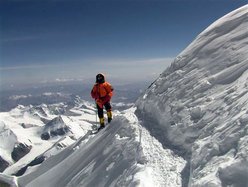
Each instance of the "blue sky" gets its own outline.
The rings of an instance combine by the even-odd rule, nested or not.
[[[0,68],[1,78],[0,82],[2,85],[44,82],[77,79],[94,79],[96,73],[103,72],[112,79],[121,80],[125,82],[146,79],[152,79],[161,73],[172,60],[179,53],[202,31],[213,22],[227,13],[243,5],[247,4],[247,0],[132,0],[64,0],[0,0]]]

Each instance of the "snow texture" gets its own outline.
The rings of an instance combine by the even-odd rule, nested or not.
[[[75,142],[79,137],[87,133],[87,132],[92,126],[88,121],[94,122],[96,118],[89,118],[85,120],[77,116],[70,116],[58,115],[59,116],[54,115],[54,111],[63,111],[66,106],[60,103],[60,104],[51,105],[29,106],[19,106],[9,112],[0,113],[0,144],[1,170],[6,174],[13,174],[18,173],[25,168],[28,163],[35,161],[35,158],[41,156],[43,153],[46,159],[47,158],[58,153],[63,149]],[[44,141],[41,138],[44,132],[51,134],[52,138]],[[62,133],[61,129],[71,129],[66,133]],[[88,106],[88,110],[95,110],[89,104]],[[84,113],[78,110],[79,113],[83,114]]]
[[[181,53],[176,57],[174,61],[146,91],[138,100],[136,104],[138,108],[136,112],[142,120],[144,124],[151,132],[165,147],[169,147],[187,160],[189,165],[188,186],[194,187],[223,186],[248,187],[248,182],[247,178],[248,174],[248,154],[247,150],[248,142],[248,135],[247,131],[248,125],[248,70],[248,4],[228,14],[215,22],[205,30]]]
[[[138,120],[134,113],[135,109],[131,108],[129,110],[116,114],[112,122],[107,127],[96,134],[91,134],[90,130],[83,136],[69,146],[58,153],[48,158],[38,166],[29,168],[29,172],[17,178],[10,178],[5,174],[0,175],[0,180],[10,183],[13,183],[12,186],[28,186],[26,187],[41,186],[51,187],[58,186],[134,186],[172,186],[177,187],[181,186],[181,172],[185,165],[185,161],[181,158],[173,154],[171,150],[163,148],[161,144],[144,128],[140,125]]]
[[[173,186],[178,187],[182,185],[181,172],[185,166],[185,161],[180,157],[174,154],[171,150],[163,148],[162,144],[157,141],[145,128],[141,126],[134,112],[135,108],[130,109],[122,112],[114,111],[114,120],[104,129],[96,134],[92,134],[91,130],[95,125],[96,116],[95,109],[91,104],[84,101],[78,101],[75,107],[69,110],[71,115],[64,116],[63,114],[57,116],[51,111],[53,107],[49,105],[35,106],[19,106],[9,112],[0,113],[2,133],[1,154],[10,164],[0,176],[0,180],[4,185],[6,183],[12,186],[100,186]],[[10,156],[17,142],[28,143],[33,148],[23,158],[15,162]],[[45,132],[50,132],[66,125],[70,129],[70,133],[62,134],[54,136],[46,140],[42,140],[41,135]],[[45,123],[36,115],[37,111],[41,111],[43,118],[47,119]],[[22,124],[34,124],[29,126],[24,128]],[[59,103],[59,107],[66,107]],[[10,174],[15,174],[15,177],[11,177]]]

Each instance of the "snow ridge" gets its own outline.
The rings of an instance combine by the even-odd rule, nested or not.
[[[248,87],[247,83],[248,77],[248,29],[248,4],[232,12],[221,18],[211,25],[196,38],[174,61],[136,102],[137,109],[136,114],[138,114],[143,123],[156,138],[162,143],[164,147],[169,147],[187,160],[190,165],[189,186],[223,186],[227,185],[240,186],[248,186],[247,173],[247,144],[248,136],[247,132],[248,124],[247,116],[248,100]]]
[[[17,181],[19,186],[56,186],[118,186],[142,186],[146,187],[155,186],[172,186],[177,187],[181,186],[181,172],[186,162],[181,158],[176,156],[169,150],[164,150],[162,146],[156,139],[152,137],[147,130],[140,125],[137,118],[134,113],[134,108],[131,109],[116,115],[111,124],[101,131],[96,135],[92,135],[90,131],[84,136],[80,138],[73,144],[59,153],[47,159],[34,171],[18,178]]]

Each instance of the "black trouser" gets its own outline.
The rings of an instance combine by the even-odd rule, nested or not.
[[[97,105],[98,112],[98,116],[99,118],[103,118],[104,117],[103,114],[103,108],[101,108]],[[104,106],[107,111],[111,111],[111,107],[112,109],[110,102],[108,102],[104,104]]]

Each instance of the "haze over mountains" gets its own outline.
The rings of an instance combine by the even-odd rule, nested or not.
[[[53,104],[61,102],[66,102],[67,104],[72,103],[76,96],[80,96],[83,99],[87,101],[92,101],[90,94],[93,82],[91,84],[82,82],[67,82],[63,83],[43,84],[39,84],[31,86],[25,87],[1,90],[0,93],[0,105],[1,103],[0,111],[4,112],[10,110],[19,105],[39,105],[44,103],[47,104]],[[148,87],[151,82],[143,81],[145,82],[141,82],[130,84],[126,84],[122,85],[118,84],[113,84],[115,91],[115,97],[113,97],[113,103],[134,103],[137,99],[142,91]]]

